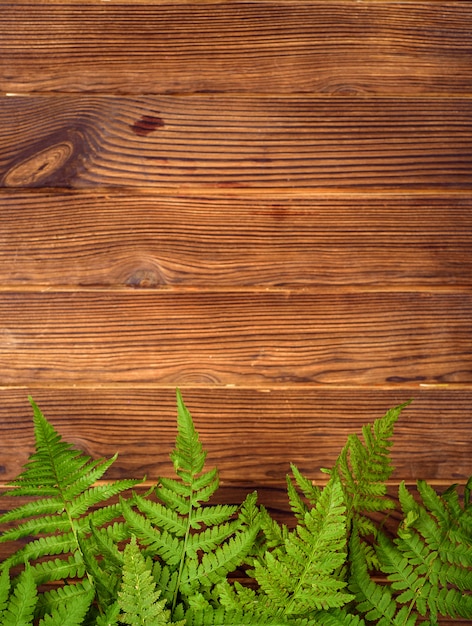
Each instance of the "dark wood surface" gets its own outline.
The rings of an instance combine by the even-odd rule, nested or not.
[[[401,480],[427,479],[440,490],[472,475],[472,5],[468,0],[395,2],[386,0],[302,2],[295,0],[232,2],[60,0],[51,2],[1,3],[0,30],[0,486],[15,477],[33,446],[30,393],[64,436],[95,457],[120,453],[110,477],[147,477],[147,484],[170,471],[169,453],[175,434],[175,387],[180,386],[209,452],[208,461],[221,469],[220,501],[233,502],[257,488],[261,501],[286,522],[285,475],[292,460],[314,480],[324,480],[320,468],[332,464],[349,433],[412,397],[397,427],[391,493]]]
[[[48,289],[42,292],[2,292],[0,315],[4,325],[0,374],[6,384],[43,382],[49,384],[62,382],[109,383],[160,383],[175,385],[193,382],[198,384],[268,386],[283,384],[356,385],[472,383],[472,355],[469,347],[472,330],[472,298],[469,294],[375,293],[340,294],[275,292],[267,293],[207,292],[120,293],[79,290],[53,291]]]
[[[470,23],[472,19],[472,7],[468,1],[456,2],[433,1],[413,2],[378,1],[356,2],[349,1],[199,2],[86,2],[76,0],[72,2],[19,2],[2,4],[2,19],[0,23],[0,63],[3,68],[0,89],[9,92],[67,92],[90,91],[128,94],[216,92],[259,93],[313,92],[335,96],[355,95],[362,97],[376,95],[398,96],[451,94],[464,96],[472,82]]]
[[[333,98],[306,96],[239,96],[216,95],[121,97],[61,94],[53,96],[9,96],[0,101],[0,140],[3,147],[0,162],[0,184],[5,188],[46,187],[86,188],[113,187],[167,189],[203,193],[213,190],[257,190],[259,197],[284,191],[292,197],[321,190],[400,190],[471,189],[470,156],[472,152],[472,100],[435,98],[426,105],[424,99],[372,98]]]
[[[316,294],[318,290],[341,294],[350,291],[396,292],[401,291],[470,293],[472,278],[472,201],[468,194],[454,194],[442,189],[434,194],[341,194],[337,192],[313,197],[209,197],[166,195],[155,192],[116,190],[77,192],[54,189],[35,194],[28,190],[0,190],[0,288],[12,291],[19,288],[98,288],[106,290],[128,287],[138,289],[251,289],[296,289]]]
[[[309,476],[319,482],[327,481],[320,468],[332,466],[351,431],[361,432],[362,425],[383,415],[387,409],[413,398],[413,402],[404,410],[397,424],[392,455],[395,472],[392,478],[392,489],[401,478],[411,484],[418,478],[426,478],[440,488],[446,481],[461,482],[470,472],[470,448],[472,441],[468,411],[472,398],[472,393],[457,386],[424,386],[414,389],[404,384],[394,388],[316,387],[307,385],[298,390],[293,387],[229,387],[190,384],[181,385],[182,392],[191,411],[208,455],[208,465],[220,468],[222,486],[227,494],[233,490],[258,490],[267,502],[268,493],[277,493],[277,507],[286,502],[285,479],[291,460]],[[95,385],[70,386],[66,384],[50,387],[32,384],[24,387],[0,389],[0,439],[11,443],[2,454],[2,474],[12,476],[19,472],[33,446],[32,410],[26,398],[29,393],[55,426],[66,438],[93,457],[120,455],[109,473],[114,478],[146,476],[149,483],[173,472],[169,454],[173,447],[176,433],[176,406],[174,386],[136,385],[133,389]]]

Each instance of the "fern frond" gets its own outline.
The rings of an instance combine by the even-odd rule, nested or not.
[[[306,512],[304,520],[292,531],[287,534],[284,544],[272,551],[267,551],[263,557],[255,561],[254,575],[263,591],[277,607],[283,610],[286,615],[296,614],[301,615],[311,611],[343,606],[353,597],[343,590],[347,584],[335,574],[346,560],[346,518],[342,487],[337,476],[333,475],[317,500],[316,506]]]
[[[194,476],[194,482],[190,481],[189,474],[183,474],[186,482],[182,479],[177,479],[164,477],[160,479],[159,483],[156,489],[156,495],[168,506],[176,508],[181,514],[186,515],[189,511],[189,507],[196,507],[208,502],[211,497],[216,491],[219,485],[219,477],[216,468],[198,476]]]
[[[407,626],[415,626],[418,616],[406,606],[399,611],[397,603],[388,587],[378,584],[370,577],[361,542],[357,528],[354,526],[350,539],[350,547],[351,566],[349,590],[355,595],[356,611],[364,616],[366,620],[376,622],[377,626],[393,626],[401,623]]]
[[[322,626],[365,626],[365,622],[362,617],[354,613],[350,613],[346,609],[342,608],[343,609],[330,609],[329,611],[325,611],[313,614],[313,619]]]
[[[178,571],[156,560],[153,565],[152,573],[158,589],[161,591],[162,597],[166,599],[170,606],[178,594]]]
[[[184,402],[180,390],[177,390],[178,433],[176,439],[174,451],[170,454],[173,462],[175,471],[184,484],[193,484],[195,476],[201,473],[204,467],[206,458],[206,453],[203,449],[191,415]]]
[[[184,616],[185,622],[185,626],[322,626],[322,622],[318,622],[310,619],[292,619],[279,615],[269,615],[257,613],[230,611],[222,607],[216,608],[209,607],[204,610],[197,610],[191,609],[187,610]]]
[[[140,542],[149,547],[149,552],[151,552],[168,564],[175,567],[181,560],[184,548],[184,544],[178,538],[167,531],[157,528],[144,516],[134,510],[124,499],[121,503],[124,518],[131,532],[139,538]]]
[[[4,626],[27,626],[33,624],[34,613],[38,598],[37,589],[35,584],[29,567],[27,565],[25,570],[18,579],[17,583],[4,609],[0,615],[0,623]]]
[[[152,501],[150,499],[134,494],[132,502],[151,524],[156,527],[172,532],[176,536],[184,536],[187,530],[187,525],[185,519],[174,510],[164,505],[160,502]]]
[[[425,560],[420,564],[410,561],[401,550],[382,535],[380,534],[378,552],[382,571],[386,573],[392,589],[403,591],[397,598],[397,602],[411,606],[415,606],[418,612],[423,616],[431,615],[432,619],[436,620],[438,615],[468,618],[472,618],[472,596],[452,586],[449,565],[441,563],[438,552],[430,550]],[[460,576],[456,569],[455,575]],[[471,591],[470,586],[467,591]]]
[[[53,497],[51,497],[29,502],[19,507],[16,507],[1,515],[0,520],[2,524],[35,516],[52,515],[62,512],[63,508],[63,503],[61,499]],[[6,531],[0,536],[0,541],[5,542]]]
[[[418,481],[418,490],[422,501],[417,501],[406,488],[404,482],[399,485],[399,498],[405,519],[398,529],[398,536],[392,543],[380,534],[377,550],[381,568],[387,575],[393,589],[402,591],[396,601],[414,605],[423,617],[429,614],[434,621],[440,615],[454,617],[458,615],[467,618],[472,618],[472,556],[470,552],[471,538],[467,523],[463,526],[462,519],[466,517],[465,508],[459,516],[455,505],[453,514],[449,509],[450,491],[447,498],[439,496],[423,481]]]
[[[197,559],[199,553],[208,553],[215,550],[226,541],[227,538],[235,534],[237,530],[241,527],[241,521],[237,519],[229,522],[223,523],[215,526],[211,526],[200,532],[189,535],[187,545],[187,551],[189,559]]]
[[[263,543],[261,547],[263,551],[281,546],[287,541],[289,533],[288,526],[280,524],[274,519],[271,516],[265,508],[266,507],[260,506],[260,524],[263,535]]]
[[[38,586],[51,581],[60,581],[70,579],[79,579],[85,577],[85,567],[83,559],[79,554],[75,553],[64,559],[51,559],[38,562],[31,566],[31,571],[35,584]]]
[[[177,434],[175,447],[171,454],[176,476],[160,478],[152,495],[142,496],[135,495],[131,501],[121,503],[124,518],[130,530],[144,547],[144,554],[156,557],[161,561],[154,569],[154,575],[165,598],[170,601],[172,619],[177,615],[184,615],[198,589],[203,590],[205,596],[211,595],[212,589],[243,562],[254,548],[259,530],[259,514],[256,504],[256,495],[251,493],[240,507],[225,505],[209,505],[208,501],[218,488],[219,480],[217,469],[205,470],[206,451],[204,451],[190,413],[183,402],[181,394],[177,391]]]
[[[170,623],[170,611],[165,608],[165,599],[159,600],[160,593],[151,574],[151,564],[146,562],[136,543],[134,536],[130,543],[125,547],[122,585],[118,593],[118,603],[121,610],[120,621],[131,626],[158,626]]]
[[[339,475],[343,485],[349,517],[357,518],[358,523],[365,527],[366,532],[376,531],[373,524],[365,517],[365,513],[376,511],[384,511],[394,507],[393,501],[386,497],[387,490],[386,483],[393,470],[390,459],[390,450],[394,428],[401,411],[411,402],[407,402],[388,411],[382,418],[378,419],[372,424],[365,425],[362,430],[364,442],[355,434],[349,436],[346,444],[341,452],[335,465],[334,471]]]
[[[298,487],[301,491],[311,507],[315,506],[321,494],[321,489],[310,480],[303,475],[294,463],[290,465],[293,477]]]
[[[20,565],[26,561],[33,561],[42,557],[53,556],[77,551],[77,545],[76,538],[73,532],[56,535],[52,535],[34,540],[19,549],[13,554],[2,562],[0,567],[5,568],[10,568],[17,565]]]
[[[105,505],[93,511],[95,505],[101,505],[113,496],[119,494],[140,482],[136,480],[122,480],[100,485],[94,485],[117,458],[94,460],[64,441],[43,415],[31,397],[36,447],[25,466],[24,471],[10,484],[13,488],[9,495],[26,495],[37,499],[0,516],[0,523],[17,522],[11,529],[5,531],[0,537],[1,542],[15,541],[23,537],[31,537],[32,541],[15,552],[1,564],[1,569],[49,557],[64,555],[64,564],[52,557],[49,569],[43,567],[40,573],[34,570],[44,583],[47,572],[51,576],[50,580],[62,580],[68,570],[70,576],[75,576],[84,571],[77,564],[77,557],[81,558],[80,538],[90,534],[90,523],[98,527],[111,523],[122,514],[118,505]],[[69,555],[73,557],[72,561],[68,561]]]

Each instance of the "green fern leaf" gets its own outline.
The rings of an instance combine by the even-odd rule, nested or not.
[[[198,610],[190,609],[185,612],[185,626],[319,626],[323,623],[307,619],[300,620],[287,618],[279,615],[270,615],[246,612],[229,611],[222,607],[216,608],[208,607],[203,610]]]
[[[144,555],[152,555],[160,560],[159,566],[154,566],[154,574],[165,599],[170,601],[172,619],[183,619],[195,593],[202,589],[206,598],[212,594],[212,589],[243,562],[254,548],[259,530],[259,520],[255,494],[250,494],[241,507],[226,505],[209,505],[208,501],[218,488],[219,481],[217,469],[205,470],[206,456],[189,412],[183,402],[181,394],[177,392],[177,433],[175,449],[170,453],[176,476],[161,478],[152,494],[143,497],[135,495],[132,501],[121,503],[124,518],[130,530],[144,547]]]
[[[390,459],[390,450],[394,428],[401,411],[411,402],[407,402],[388,411],[383,417],[362,428],[364,444],[357,435],[350,435],[347,442],[338,458],[334,470],[339,475],[343,485],[349,516],[357,519],[358,526],[364,527],[366,532],[375,532],[375,527],[365,515],[366,512],[383,511],[394,507],[393,501],[386,497],[387,490],[386,483],[393,470]]]
[[[156,561],[153,565],[152,573],[158,589],[161,591],[162,597],[166,599],[169,605],[171,605],[178,593],[178,573],[175,569]]]
[[[181,478],[184,484],[193,484],[195,475],[196,476],[202,472],[205,464],[206,454],[201,444],[190,413],[184,403],[181,393],[177,389],[178,431],[175,448],[171,455],[176,474]]]
[[[112,604],[108,607],[106,607],[105,612],[101,615],[97,616],[95,622],[94,626],[118,626],[119,621],[120,609],[119,605],[118,600]]]
[[[64,614],[64,612],[73,607],[75,617],[72,619],[77,619],[80,614],[84,615],[90,606],[95,594],[93,587],[87,579],[76,583],[53,589],[39,595],[36,614],[44,619],[49,620],[58,614]]]
[[[176,511],[164,505],[160,502],[153,501],[135,494],[133,498],[133,503],[152,525],[171,532],[177,537],[181,537],[185,536],[187,529],[186,520],[179,515]]]
[[[264,558],[256,561],[254,569],[254,575],[263,591],[277,607],[281,608],[286,615],[302,615],[311,611],[343,606],[353,597],[344,591],[346,583],[338,578],[336,572],[344,562],[346,557],[346,518],[342,487],[338,478],[334,475],[323,490],[314,507],[306,513],[303,522],[299,522],[296,528],[287,535],[284,545],[265,553]]]
[[[58,605],[54,609],[54,613],[45,615],[39,622],[39,626],[83,626],[84,620],[94,596],[93,590],[89,588],[82,593],[82,589],[74,589],[75,593],[67,595],[67,598],[61,598]]]
[[[171,612],[165,609],[165,600],[158,601],[161,592],[156,589],[156,585],[151,574],[151,565],[146,562],[136,543],[135,537],[125,548],[122,586],[118,594],[118,602],[122,612],[119,620],[131,626],[158,626],[170,623],[169,616]]]
[[[11,584],[9,572],[6,568],[0,574],[0,616],[5,609],[7,605],[10,589],[10,582]]]
[[[213,550],[203,555],[202,559],[192,558],[189,553],[183,569],[181,579],[181,589],[187,595],[192,595],[197,588],[215,585],[225,579],[228,573],[233,571],[240,565],[251,550],[258,532],[258,527],[248,528],[239,531],[228,540],[218,546]]]
[[[7,568],[22,564],[26,561],[32,561],[42,557],[53,556],[77,551],[77,546],[76,537],[73,532],[53,536],[41,537],[27,544],[2,562],[0,567]]]
[[[365,622],[359,615],[351,613],[343,609],[330,609],[329,611],[325,611],[313,614],[313,618],[316,623],[325,626],[365,626]]]
[[[378,584],[370,577],[364,552],[356,526],[354,526],[349,543],[351,563],[349,590],[354,594],[357,612],[364,615],[366,620],[375,622],[381,626],[392,626],[396,623],[397,603],[389,588]],[[416,622],[416,615],[408,613],[404,617],[409,626],[413,626]]]
[[[83,578],[85,575],[85,567],[83,559],[78,553],[70,555],[67,559],[50,559],[45,561],[41,561],[31,566],[31,571],[35,584],[38,586],[51,581],[60,581],[70,579]]]
[[[184,549],[184,544],[176,537],[167,531],[157,528],[144,516],[134,511],[128,503],[124,499],[121,503],[123,515],[126,522],[132,533],[135,534],[144,545],[149,546],[149,552],[154,554],[171,566],[175,566],[180,563]]]
[[[29,502],[24,505],[12,509],[1,516],[1,523],[5,524],[9,522],[28,518],[33,516],[52,515],[62,512],[63,508],[63,502],[57,498],[50,497],[40,500]],[[6,533],[4,532],[0,538],[0,541],[5,541],[4,537]]]
[[[260,524],[264,539],[260,551],[264,552],[265,550],[280,547],[288,540],[289,531],[286,525],[281,525],[274,519],[271,516],[265,508],[266,507],[260,507]]]
[[[192,534],[188,537],[187,548],[187,554],[190,559],[197,559],[199,553],[209,553],[209,552],[217,549],[226,539],[234,534],[241,526],[240,520],[235,520],[229,522],[208,528],[199,533]]]
[[[116,456],[108,460],[93,460],[63,440],[43,415],[37,405],[30,399],[33,410],[33,417],[36,446],[22,473],[10,484],[13,488],[10,495],[35,497],[35,500],[0,516],[0,524],[16,522],[15,526],[0,535],[0,542],[15,541],[26,536],[33,540],[21,547],[3,562],[0,567],[4,569],[27,562],[49,561],[48,567],[42,563],[32,569],[33,577],[42,583],[51,580],[60,580],[85,575],[81,542],[91,534],[90,525],[97,527],[110,524],[122,514],[118,505],[104,505],[105,501],[140,482],[136,480],[123,480],[99,485],[95,484],[114,461]],[[97,505],[103,505],[97,509],[91,510]]]
[[[381,569],[387,574],[393,588],[404,590],[397,600],[404,603],[414,604],[421,615],[430,615],[432,620],[436,620],[438,615],[472,617],[472,556],[470,552],[471,537],[468,533],[468,522],[462,523],[467,517],[466,508],[462,509],[456,499],[452,498],[454,508],[450,511],[451,490],[446,498],[439,496],[423,481],[418,481],[418,490],[422,500],[417,501],[406,488],[404,482],[399,485],[399,500],[405,517],[398,530],[398,536],[392,544],[380,534],[377,550]]]
[[[37,589],[35,584],[29,567],[27,566],[19,578],[6,607],[1,614],[0,618],[2,626],[29,626],[33,624],[33,619],[35,608],[38,598]]]
[[[297,489],[290,476],[287,476],[287,491],[292,512],[299,521],[303,521],[304,518],[309,508],[315,506],[321,494],[321,489],[303,475],[292,462],[291,467],[292,475],[298,488],[306,499],[307,502],[304,501]]]

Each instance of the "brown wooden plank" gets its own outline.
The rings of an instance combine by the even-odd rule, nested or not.
[[[206,384],[256,386],[315,384],[385,385],[403,383],[472,383],[472,296],[468,294],[390,293],[292,293],[288,290],[265,293],[231,292],[126,292],[72,291],[54,292],[46,289],[42,292],[2,292],[0,300],[0,317],[2,324],[0,379],[3,384],[47,384],[60,382],[115,383]]]
[[[262,199],[166,197],[156,194],[19,192],[0,195],[0,283],[4,288],[15,286],[126,286],[141,288],[169,286],[209,288],[258,287],[346,288],[354,287],[380,290],[414,288],[468,290],[472,284],[472,204],[471,198],[437,197],[383,197],[292,199],[266,201]]]
[[[335,102],[329,98],[289,97],[230,97],[214,96],[125,98],[88,96],[6,97],[0,100],[0,185],[8,187],[73,187],[120,186],[203,190],[209,188],[225,193],[229,190],[254,189],[261,193],[284,190],[295,196],[324,189],[355,189],[370,192],[377,187],[398,190],[471,188],[472,100],[411,100],[379,99],[369,100],[343,99]]]
[[[401,480],[413,483],[420,478],[439,484],[463,483],[472,473],[472,422],[469,409],[472,398],[472,390],[422,388],[410,389],[399,385],[399,389],[306,389],[302,391],[291,389],[265,391],[246,389],[182,388],[184,399],[192,414],[203,444],[208,451],[208,467],[219,466],[225,497],[230,497],[231,490],[240,495],[243,490],[263,489],[265,503],[273,493],[272,506],[283,508],[286,474],[292,461],[308,476],[324,483],[327,477],[319,471],[323,467],[332,467],[349,433],[361,431],[362,425],[381,417],[387,409],[413,398],[412,404],[404,410],[396,427],[392,459],[396,468],[392,478],[392,486]],[[169,457],[176,437],[175,389],[145,389],[122,387],[115,389],[31,388],[0,389],[0,442],[1,478],[4,484],[16,476],[33,448],[32,411],[26,396],[31,393],[45,415],[62,435],[94,458],[120,453],[118,459],[106,475],[111,478],[147,476],[147,480],[153,482],[161,475],[171,475],[173,470]]]
[[[472,8],[469,1],[457,2],[359,2],[326,0],[322,2],[268,2],[134,3],[117,5],[110,2],[82,3],[2,3],[0,29],[0,91],[104,91],[116,93],[153,93],[219,91],[246,92],[315,92],[320,94],[345,95],[465,94],[472,86],[471,37]]]

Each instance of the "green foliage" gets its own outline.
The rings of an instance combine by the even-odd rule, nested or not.
[[[114,539],[119,540],[128,536],[119,525],[109,525],[122,514],[117,504],[105,504],[110,498],[136,485],[138,480],[124,480],[97,484],[117,457],[107,460],[93,460],[63,440],[43,415],[35,403],[32,401],[36,448],[21,474],[9,484],[14,488],[8,494],[15,496],[29,496],[30,501],[0,516],[0,524],[9,522],[12,526],[0,535],[0,542],[16,542],[24,538],[34,538],[24,545],[20,542],[18,548],[0,564],[0,569],[5,571],[28,562],[27,575],[35,586],[54,581],[87,579],[93,583],[92,575],[86,568],[90,541],[95,542],[91,533],[91,526],[106,534],[115,529]],[[49,599],[51,606],[42,606],[42,614],[47,614],[49,608],[53,609],[58,597],[44,594],[42,598],[43,604]],[[25,573],[16,576],[12,581],[16,591],[18,585],[25,585]],[[35,609],[35,615],[41,614]],[[52,623],[49,618],[45,623]]]
[[[129,527],[145,548],[143,554],[158,557],[154,570],[154,575],[171,608],[173,618],[182,619],[189,610],[199,611],[202,606],[210,612],[214,588],[241,564],[254,548],[259,529],[255,494],[250,494],[241,506],[211,505],[207,503],[218,487],[219,479],[217,469],[205,470],[206,454],[203,449],[190,414],[178,392],[178,432],[175,449],[171,454],[176,478],[161,478],[154,492],[155,500],[135,495],[131,502],[122,501],[123,515]]]
[[[63,440],[32,401],[36,447],[22,473],[11,484],[10,494],[29,498],[28,502],[0,516],[0,523],[8,526],[0,536],[0,542],[11,542],[11,554],[0,565],[0,625],[5,626],[167,626],[364,626],[371,621],[381,626],[435,625],[442,616],[472,619],[472,477],[461,493],[456,484],[441,495],[423,481],[418,481],[416,496],[402,483],[399,488],[399,528],[386,531],[382,526],[395,502],[387,497],[387,482],[393,470],[390,455],[394,426],[405,404],[394,408],[362,430],[362,437],[350,435],[324,485],[316,485],[293,465],[287,480],[288,501],[294,517],[293,528],[278,524],[258,502],[256,493],[249,494],[240,506],[211,503],[220,483],[217,468],[206,468],[206,455],[189,411],[177,392],[177,438],[171,456],[175,476],[161,478],[149,493],[127,492],[139,482],[131,479],[105,483],[102,478],[115,459],[94,461]]]
[[[316,610],[344,606],[352,597],[343,591],[347,583],[340,577],[339,572],[346,559],[346,519],[342,488],[338,478],[334,475],[321,493],[315,505],[307,511],[294,530],[288,533],[280,544],[273,551],[267,550],[255,563],[254,576],[259,584],[261,592],[266,594],[271,610],[281,610],[284,615],[297,615],[302,616]]]
[[[118,605],[121,611],[119,618],[122,623],[132,626],[157,626],[169,624],[170,611],[165,609],[165,600],[158,600],[161,594],[151,573],[152,566],[150,560],[146,560],[136,544],[136,539],[133,537],[131,542],[125,548],[122,584],[118,593]]]
[[[382,512],[395,507],[395,503],[387,496],[387,482],[393,471],[389,452],[393,443],[392,439],[395,425],[402,410],[411,403],[407,402],[388,411],[382,418],[378,419],[372,424],[365,425],[362,429],[364,444],[356,433],[350,435],[335,464],[334,472],[338,474],[342,483],[349,516],[351,520],[356,522],[358,529],[367,534],[376,532],[376,528],[367,514],[375,512]]]

